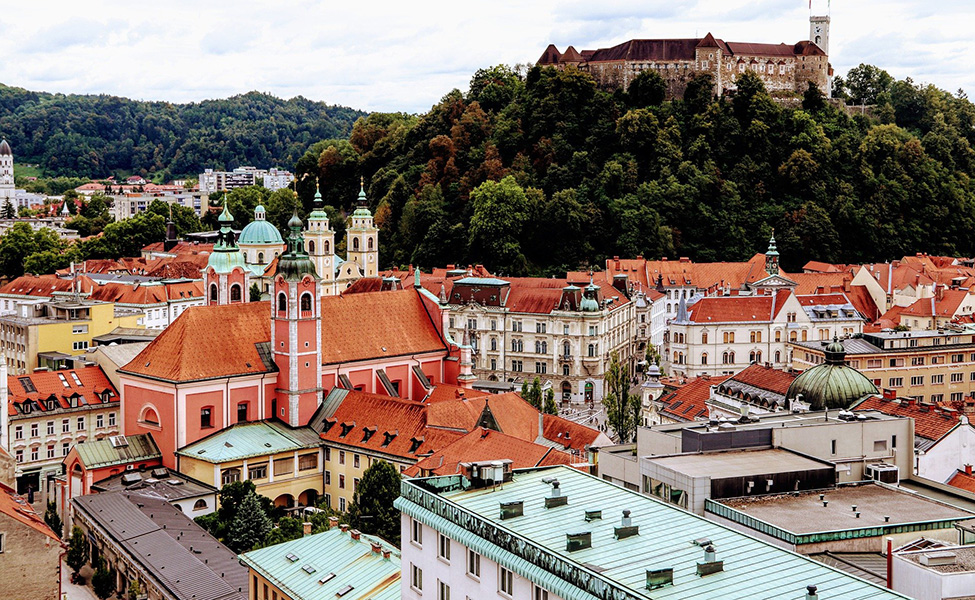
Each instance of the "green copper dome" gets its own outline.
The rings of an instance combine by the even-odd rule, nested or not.
[[[290,230],[287,243],[287,251],[278,258],[275,276],[282,275],[287,281],[300,281],[306,274],[318,279],[318,275],[314,264],[304,249],[304,242],[302,234],[302,222],[296,212],[288,223]]]
[[[827,408],[847,408],[865,396],[879,393],[877,387],[865,376],[857,370],[845,364],[845,350],[841,342],[836,337],[825,349],[825,362],[809,369],[800,374],[789,387],[786,396],[787,401],[799,398],[800,401],[808,403],[811,410],[821,410]]]
[[[354,217],[373,217],[368,207],[368,200],[364,188],[364,179],[360,177],[360,191],[358,195],[356,203],[357,207],[353,214]]]
[[[599,305],[597,297],[600,287],[593,283],[591,274],[589,284],[585,289],[581,303],[580,301],[579,309],[584,312],[599,312]]]
[[[263,206],[258,205],[255,209],[254,220],[243,228],[237,242],[242,245],[256,245],[283,244],[284,241],[279,232],[271,223],[266,220],[266,213]]]

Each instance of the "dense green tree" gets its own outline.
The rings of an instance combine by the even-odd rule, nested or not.
[[[63,537],[63,521],[58,513],[56,503],[53,501],[49,501],[46,506],[46,510],[44,514],[44,521],[59,538]]]
[[[387,461],[376,460],[363,474],[354,493],[353,501],[349,508],[349,521],[351,526],[365,533],[376,535],[399,547],[400,541],[400,512],[393,507],[394,500],[399,496],[400,486],[400,476],[397,468]]]
[[[64,244],[53,230],[45,228],[34,231],[28,223],[19,222],[14,224],[0,240],[0,275],[13,278],[24,274],[27,258],[33,255],[43,253],[59,254],[64,248]],[[31,266],[37,266],[41,261],[35,261]]]
[[[487,181],[471,192],[471,200],[473,207],[473,215],[470,222],[469,239],[470,253],[479,256],[496,271],[509,275],[518,275],[527,273],[527,262],[521,248],[522,232],[529,219],[528,203],[524,190],[519,186],[514,178],[509,176],[499,182]]]
[[[188,233],[196,232],[202,230],[202,225],[200,220],[192,208],[173,203],[165,202],[161,200],[155,199],[150,204],[146,212],[162,217],[166,223],[171,218],[176,227],[176,234],[181,237]]]
[[[660,105],[664,101],[667,89],[667,84],[657,72],[652,70],[644,70],[631,81],[627,91],[627,104],[633,107],[638,108]]]
[[[555,400],[555,394],[554,389],[550,387],[546,391],[545,395],[544,408],[544,413],[556,415],[558,414],[558,407]]]
[[[80,570],[89,561],[89,546],[87,537],[80,527],[74,526],[72,529],[72,533],[69,541],[68,550],[66,554],[65,562],[76,576]]]
[[[536,409],[540,411],[543,409],[543,395],[541,387],[541,382],[540,378],[536,376],[532,381],[526,378],[522,385],[521,393],[521,397],[532,405]]]
[[[250,286],[248,293],[249,293],[249,302],[257,302],[261,300],[261,296],[262,294],[260,288],[256,282]]]
[[[617,352],[613,351],[610,358],[610,363],[604,376],[605,395],[602,402],[607,412],[607,423],[617,435],[620,443],[629,443],[634,436],[640,419],[641,404],[638,396],[630,392],[631,378],[628,367],[621,361]]]
[[[842,91],[849,97],[851,102],[855,104],[873,104],[877,103],[879,95],[888,91],[894,82],[894,78],[887,71],[871,65],[861,64],[859,66],[850,70],[842,83]]]
[[[228,530],[225,542],[229,548],[238,553],[246,552],[263,543],[267,538],[272,528],[272,522],[266,513],[256,493],[248,492],[240,502],[235,515]]]
[[[117,590],[116,588],[117,574],[114,568],[109,568],[103,559],[100,557],[91,581],[93,591],[99,599],[104,600],[116,594]]]

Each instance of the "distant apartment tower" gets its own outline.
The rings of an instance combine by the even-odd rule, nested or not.
[[[268,170],[264,170],[249,166],[243,166],[230,171],[216,171],[212,169],[207,169],[199,175],[199,187],[201,193],[213,193],[227,191],[237,188],[260,184],[272,191],[285,188],[294,180],[294,175],[287,171],[275,168]]]

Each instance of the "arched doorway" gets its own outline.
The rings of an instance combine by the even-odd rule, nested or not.
[[[563,405],[567,405],[570,403],[571,399],[572,390],[571,383],[567,381],[563,381],[561,385],[561,400]]]
[[[316,506],[318,497],[318,492],[313,489],[307,489],[300,494],[298,500],[298,504],[301,506]]]
[[[295,505],[295,501],[293,496],[289,494],[283,494],[274,499],[274,506],[276,507],[293,508]]]
[[[586,381],[584,388],[584,398],[586,403],[592,406],[594,399],[594,384],[590,381]]]

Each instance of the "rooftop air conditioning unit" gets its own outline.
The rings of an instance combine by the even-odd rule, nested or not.
[[[897,466],[884,463],[874,463],[866,466],[865,479],[895,485],[899,483],[899,470]]]

